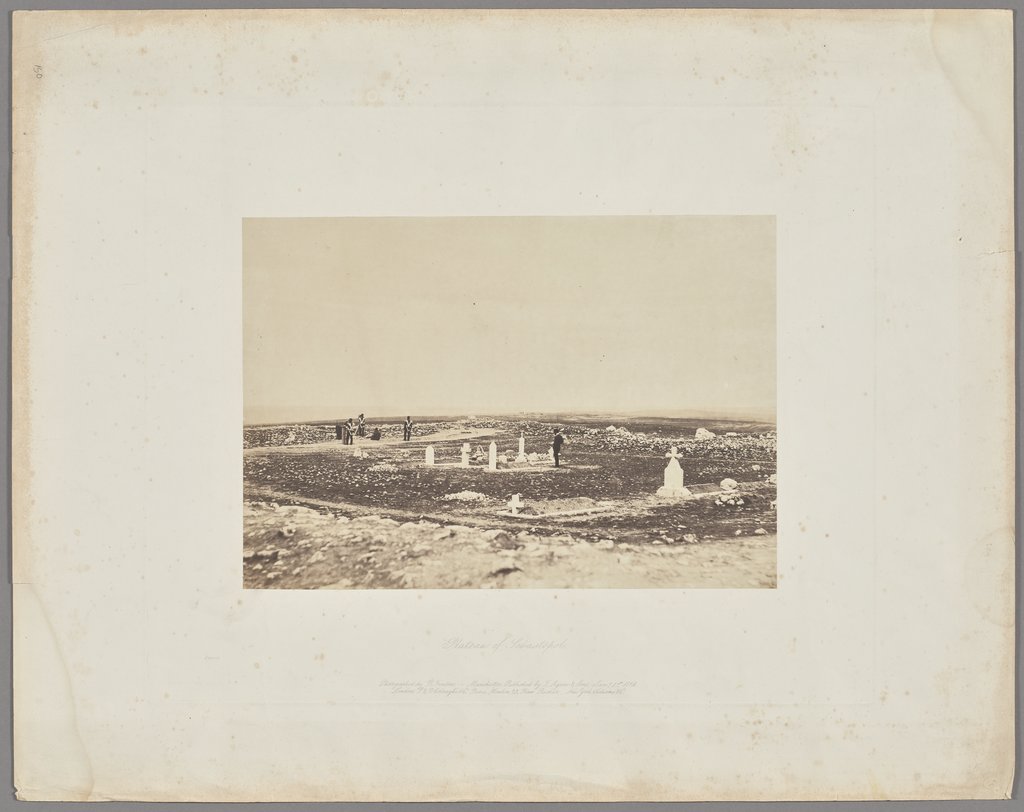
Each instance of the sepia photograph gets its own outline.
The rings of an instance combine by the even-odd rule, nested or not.
[[[1016,793],[1016,450],[1014,16],[1008,9],[506,8],[32,9],[11,14],[11,424],[12,790],[20,801],[210,802],[734,802],[1004,799]]]
[[[600,217],[291,218],[243,221],[244,425],[243,581],[246,588],[316,589],[661,588],[774,588],[776,584],[776,347],[775,218],[771,216],[608,216]]]

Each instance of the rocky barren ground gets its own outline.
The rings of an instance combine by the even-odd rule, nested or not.
[[[707,424],[718,436],[694,440],[692,426],[673,421],[594,425],[580,422],[567,425],[564,467],[556,469],[544,460],[533,466],[503,466],[492,473],[480,459],[469,469],[456,467],[462,442],[469,441],[475,454],[494,439],[500,452],[515,457],[520,431],[527,437],[527,450],[545,454],[554,423],[488,419],[419,424],[413,441],[402,444],[398,427],[386,426],[384,442],[361,441],[360,455],[333,439],[333,429],[304,426],[245,429],[244,586],[252,588],[540,588],[775,587],[775,435],[763,425]],[[665,467],[664,452],[678,445],[692,500],[668,501],[654,497]],[[524,509],[510,516],[506,503],[513,493],[521,493]],[[429,441],[440,465],[429,467],[422,462]],[[725,493],[718,484],[728,476],[740,485]]]

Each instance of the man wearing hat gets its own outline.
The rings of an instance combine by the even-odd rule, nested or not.
[[[559,467],[560,463],[560,450],[565,441],[565,439],[560,428],[555,430],[552,446],[555,467]]]

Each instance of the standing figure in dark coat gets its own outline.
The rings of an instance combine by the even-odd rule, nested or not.
[[[554,463],[555,467],[559,467],[560,463],[560,450],[565,441],[564,437],[561,429],[556,429],[554,435],[552,446],[553,450]]]
[[[407,416],[406,420],[403,427],[403,440],[407,441],[411,440],[411,436],[412,428],[413,424],[411,420],[411,416]]]
[[[343,426],[341,422],[337,422],[335,427],[336,431],[336,439],[340,440],[344,440],[344,435]]]
[[[379,427],[375,427],[373,431],[370,439],[375,441],[379,441],[382,435]]]
[[[351,418],[348,418],[344,427],[344,437],[343,444],[354,444],[353,429],[353,422]]]
[[[364,414],[360,413],[358,417],[357,424],[357,435],[361,437],[365,436],[365,421]]]

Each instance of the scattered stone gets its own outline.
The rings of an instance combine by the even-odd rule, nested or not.
[[[602,539],[593,545],[595,549],[614,549],[614,541],[610,539]]]
[[[723,490],[732,491],[738,489],[738,482],[735,480],[730,478],[726,478],[721,481],[720,486]]]
[[[694,544],[698,543],[698,537],[694,533],[689,533],[682,536],[681,541],[687,544]]]
[[[524,571],[517,566],[512,566],[510,567],[504,567],[493,571],[486,577],[493,578],[511,575],[512,573]]]
[[[254,550],[247,548],[243,548],[243,560],[248,561],[256,556],[256,552]]]
[[[278,530],[278,535],[285,538],[289,538],[295,535],[296,529],[294,526],[288,525]]]
[[[308,560],[309,563],[317,563],[325,561],[326,557],[322,551],[316,551]]]
[[[474,502],[486,501],[490,498],[485,494],[468,490],[450,494],[441,497],[443,501],[451,501]]]
[[[483,537],[488,541],[496,545],[506,547],[514,544],[513,540],[509,533],[503,530],[498,529],[496,530],[490,530],[483,533]]]
[[[767,530],[766,530],[762,527],[758,528],[754,531],[754,535],[768,535]]]
[[[777,483],[777,474],[773,473],[767,477],[767,481],[769,484],[776,485]]]
[[[699,440],[710,440],[715,438],[716,434],[705,428],[701,427],[695,431],[694,439]]]

